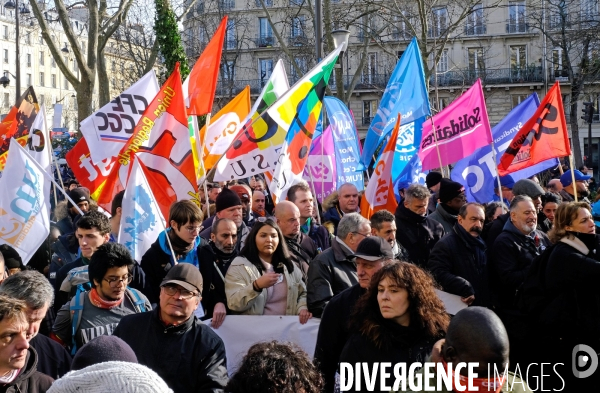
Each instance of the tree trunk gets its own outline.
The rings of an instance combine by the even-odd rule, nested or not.
[[[79,122],[88,117],[92,112],[92,102],[94,85],[93,81],[89,80],[86,74],[82,73],[81,76],[81,82],[75,87],[76,94],[77,106],[78,118]]]
[[[106,67],[106,61],[105,56],[103,50],[99,50],[98,57],[97,67],[98,81],[98,88],[99,104],[98,108],[101,108],[111,100],[110,91],[110,87],[109,80]]]
[[[582,155],[580,141],[579,137],[578,114],[577,115],[578,107],[578,101],[577,101],[579,94],[572,92],[571,96],[570,111],[571,140],[572,153],[574,157],[575,167],[576,169],[583,165]]]

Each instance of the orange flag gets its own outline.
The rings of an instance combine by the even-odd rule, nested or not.
[[[544,98],[533,116],[526,122],[515,136],[503,155],[498,166],[498,171],[501,176],[529,167],[551,158],[569,156],[571,151],[559,82],[557,81]]]
[[[183,84],[183,89],[188,109],[187,111],[188,115],[204,115],[212,112],[212,106],[214,99],[218,76],[224,39],[226,33],[228,17],[226,15],[222,20],[220,25],[214,35],[193,67],[190,74]]]
[[[401,120],[401,116],[398,116],[397,122],[390,138],[375,167],[373,174],[363,195],[361,202],[361,214],[368,219],[376,212],[384,209],[394,213],[398,204],[395,198],[393,180],[391,175],[393,162]]]
[[[22,147],[26,145],[29,135],[29,131],[37,115],[39,105],[33,87],[30,86],[22,95],[11,109],[4,119],[0,124],[0,171],[3,170],[8,154],[8,150],[11,138],[15,138]]]

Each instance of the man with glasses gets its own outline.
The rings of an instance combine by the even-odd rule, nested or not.
[[[574,195],[576,190],[579,202],[580,201],[591,203],[586,197],[589,196],[588,181],[591,177],[590,175],[585,175],[578,170],[574,170],[575,184],[573,184],[573,175],[570,169],[560,176],[560,181],[563,187],[559,194],[561,195],[563,202],[571,202],[575,200]]]
[[[331,247],[317,256],[311,263],[308,270],[307,287],[307,299],[309,311],[316,317],[321,317],[323,310],[331,298],[349,287],[359,283],[356,265],[353,256],[362,240],[371,235],[371,227],[369,221],[357,213],[348,213],[343,216],[338,225],[337,235],[332,242]]]
[[[203,286],[203,279],[198,269],[189,264],[179,264],[171,268],[160,285],[160,300],[159,307],[149,313],[128,316],[122,319],[113,335],[121,338],[133,349],[140,364],[147,366],[157,373],[175,393],[192,392],[222,392],[228,380],[224,342],[209,327],[201,322],[193,313],[200,303]]]
[[[432,219],[438,222],[443,226],[445,233],[451,233],[455,224],[457,223],[458,212],[461,207],[466,204],[466,197],[464,185],[449,179],[442,179],[440,183],[439,198],[440,203],[436,206],[436,211],[428,216]]]
[[[151,310],[150,304],[147,298],[138,291],[127,287],[132,279],[131,271],[135,262],[125,246],[115,243],[107,243],[100,246],[92,256],[88,268],[89,280],[92,285],[92,289],[78,294],[72,298],[70,302],[61,307],[58,313],[50,336],[65,347],[70,347],[72,352],[93,339],[102,335],[110,335],[124,316]]]
[[[160,285],[168,270],[177,263],[189,263],[198,268],[199,264],[197,248],[203,244],[199,235],[203,216],[198,206],[190,200],[181,200],[172,204],[169,211],[169,228],[159,234],[158,238],[146,252],[142,258],[140,265],[145,274],[145,286],[143,291],[152,304],[157,304],[159,296]]]

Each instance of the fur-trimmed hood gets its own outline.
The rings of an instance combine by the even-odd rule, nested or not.
[[[323,202],[322,203],[322,210],[325,211],[338,204],[338,193],[339,192],[335,191],[334,192],[327,196]]]
[[[61,220],[69,215],[68,201],[66,199],[64,200],[59,202],[56,206],[54,210],[54,216],[56,221],[60,221]]]

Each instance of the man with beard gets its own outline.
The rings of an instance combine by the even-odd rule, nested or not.
[[[560,181],[563,187],[559,194],[562,198],[562,202],[571,202],[575,200],[574,195],[576,190],[579,201],[590,203],[587,197],[589,195],[588,184],[588,180],[592,177],[589,175],[585,175],[578,170],[574,170],[575,184],[573,184],[573,176],[570,169],[560,176]]]
[[[370,219],[372,236],[377,236],[388,242],[391,248],[395,259],[403,261],[407,261],[409,257],[407,251],[396,240],[396,236],[397,228],[394,215],[390,212],[386,210],[380,210],[373,214]]]
[[[242,202],[237,193],[225,187],[218,196],[215,203],[216,207],[216,214],[214,215],[214,219],[223,218],[228,218],[235,222],[238,229],[237,235],[236,252],[238,252],[243,248],[246,237],[250,231],[244,222]],[[205,224],[206,226],[199,235],[207,241],[211,239],[212,225],[212,221],[205,220],[204,226]]]
[[[235,247],[237,240],[237,228],[234,221],[226,218],[223,218],[214,220],[211,230],[211,238],[208,244],[198,248],[198,255],[200,262],[200,271],[202,275],[204,283],[201,300],[205,315],[202,319],[208,319],[212,318],[211,326],[216,329],[223,323],[226,315],[230,311],[227,307],[227,303],[225,291],[224,278],[231,263],[238,253],[236,252]]]
[[[486,247],[480,236],[485,219],[484,207],[478,203],[468,203],[460,208],[457,222],[451,231],[438,242],[431,251],[428,263],[428,267],[434,277],[446,292],[460,296],[462,301],[468,305],[488,306],[488,294],[487,289],[488,285]]]

